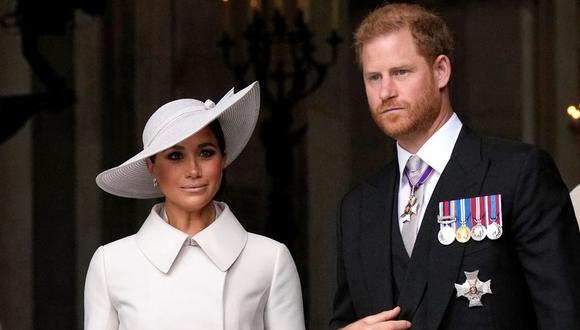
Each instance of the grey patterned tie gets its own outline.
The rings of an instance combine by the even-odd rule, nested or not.
[[[413,195],[412,192],[406,207],[407,210],[400,216],[404,218],[401,230],[402,239],[406,250],[409,256],[411,255],[417,234],[418,215],[420,207],[423,202],[423,185],[419,185]],[[412,155],[407,162],[406,167],[407,175],[411,185],[416,185],[420,178],[423,170],[427,165],[417,155]],[[408,216],[405,217],[405,213],[410,213],[410,217]]]

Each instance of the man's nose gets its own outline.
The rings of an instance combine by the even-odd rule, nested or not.
[[[380,96],[381,100],[386,100],[397,96],[398,94],[397,87],[396,85],[391,78],[384,78],[386,79],[382,79],[380,89]]]

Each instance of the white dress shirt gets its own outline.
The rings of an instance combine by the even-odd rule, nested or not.
[[[156,204],[138,233],[98,248],[91,261],[85,282],[85,329],[91,330],[120,329],[150,330],[197,329],[248,329],[305,329],[300,284],[295,265],[287,248],[282,244],[262,236],[246,232],[225,203],[213,202],[221,212],[209,226],[192,237],[168,224],[163,218],[163,204]]]
[[[446,123],[430,137],[420,149],[416,153],[424,162],[433,168],[433,171],[428,179],[423,185],[424,192],[423,197],[423,202],[419,201],[417,231],[419,230],[425,211],[425,207],[429,201],[441,174],[445,168],[451,156],[454,147],[462,127],[462,123],[454,112]],[[407,162],[409,158],[412,154],[405,150],[397,142],[397,148],[398,162],[400,177],[398,199],[398,215],[402,214],[410,195],[410,186],[406,177],[403,173]],[[403,218],[399,217],[399,227],[402,228],[403,222]]]

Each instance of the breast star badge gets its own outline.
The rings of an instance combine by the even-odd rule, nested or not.
[[[472,272],[464,272],[466,276],[466,281],[462,284],[454,284],[457,292],[457,297],[463,296],[467,298],[469,302],[469,307],[483,306],[481,302],[481,299],[484,294],[492,294],[491,287],[491,279],[483,282],[478,279],[478,274],[479,270],[476,270]]]

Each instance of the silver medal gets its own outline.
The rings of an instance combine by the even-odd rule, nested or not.
[[[492,222],[491,222],[487,228],[487,237],[492,240],[496,240],[501,237],[502,233],[502,227],[494,221]]]
[[[446,245],[450,245],[455,239],[455,232],[452,226],[446,225],[442,225],[438,233],[438,239],[441,244]]]
[[[482,225],[479,223],[477,223],[471,230],[471,238],[476,241],[482,241],[486,236],[486,228]]]

